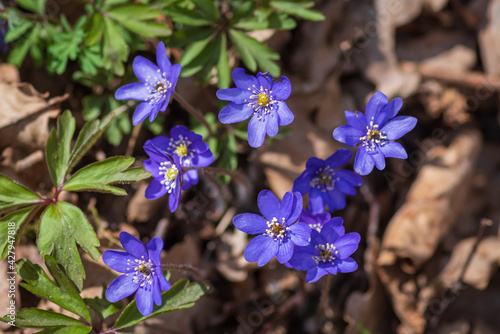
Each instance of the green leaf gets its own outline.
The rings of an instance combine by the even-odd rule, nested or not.
[[[104,19],[103,15],[99,12],[97,12],[87,21],[84,27],[85,35],[84,39],[86,46],[90,46],[96,43],[102,35],[105,27],[104,23]]]
[[[278,29],[289,30],[296,28],[296,21],[292,18],[286,14],[272,13],[264,18],[254,17],[248,19],[242,20],[234,24],[233,27],[248,30]]]
[[[66,273],[80,291],[81,290],[85,273],[75,242],[77,242],[94,260],[98,259],[100,254],[98,250],[99,242],[92,227],[83,213],[79,208],[69,203],[63,202],[57,202],[49,205],[41,216],[38,239],[38,248],[41,255],[49,255],[53,254],[58,263],[62,265]]]
[[[212,0],[192,0],[193,2],[200,11],[210,20],[215,23],[216,23],[220,20],[220,16],[219,12],[217,8]]]
[[[150,6],[142,4],[126,4],[115,7],[108,11],[108,15],[113,19],[131,31],[143,36],[152,38],[153,37],[169,36],[171,34],[171,30],[164,24],[152,21],[147,21],[145,20],[157,18],[161,12],[158,10],[152,10]]]
[[[142,36],[151,38],[158,37],[162,37],[171,35],[172,31],[164,24],[152,21],[141,21],[126,19],[117,19],[115,20],[131,31],[136,33]]]
[[[199,56],[212,39],[214,35],[212,34],[189,45],[186,49],[181,56],[179,60],[179,64],[184,67],[185,66],[192,62],[197,56]],[[182,71],[181,74],[182,76]]]
[[[67,109],[64,113],[57,118],[57,124],[56,128],[53,128],[48,139],[46,149],[46,159],[49,169],[51,177],[55,186],[58,187],[62,184],[68,172],[68,163],[70,156],[70,152],[71,140],[75,130],[75,119]]]
[[[219,56],[219,52],[221,41],[219,37],[212,42],[207,44],[203,50],[198,54],[198,56],[184,66],[180,76],[186,77],[194,74],[199,72],[203,70],[207,76],[212,68],[217,62]]]
[[[165,10],[166,15],[168,15],[174,22],[188,25],[193,26],[208,26],[214,22],[206,18],[200,13],[195,11],[182,8],[178,7],[172,7]]]
[[[200,283],[190,283],[186,280],[181,280],[172,286],[171,289],[162,293],[162,306],[157,306],[155,305],[152,313],[150,316],[146,317],[139,313],[135,300],[126,307],[116,322],[113,327],[117,329],[131,326],[139,322],[152,317],[167,313],[192,307],[195,301],[205,294],[208,289],[208,287]]]
[[[39,202],[41,199],[37,194],[15,182],[6,176],[0,173],[0,202],[4,202],[6,204],[11,204],[15,206],[19,206],[33,204]],[[2,203],[0,203],[0,213],[2,210]]]
[[[251,17],[255,8],[256,3],[253,1],[245,1],[234,11],[232,16],[229,21],[231,26],[241,21],[246,18]]]
[[[33,28],[27,37],[19,40],[13,46],[9,54],[8,58],[8,62],[18,67],[20,67],[26,56],[30,48],[35,46],[37,41],[40,37],[40,34],[42,29],[40,25],[35,24]]]
[[[317,21],[321,21],[325,20],[324,15],[318,11],[309,9],[307,8],[313,6],[315,2],[309,1],[299,3],[292,1],[281,1],[275,0],[270,2],[271,7],[282,11],[288,14],[295,15],[308,20]]]
[[[59,313],[57,313],[50,311],[33,308],[22,309],[17,313],[15,323],[16,327],[44,328],[67,326],[82,326],[83,324],[78,320]],[[7,318],[5,315],[1,320],[5,322],[8,322]],[[92,327],[87,327],[90,329]]]
[[[34,23],[34,21],[27,20],[25,19],[21,19],[20,23],[12,27],[10,27],[6,34],[4,39],[4,43],[10,43],[16,40],[29,30],[29,29],[33,27]]]
[[[121,76],[124,74],[124,67],[123,62],[127,60],[128,54],[128,47],[120,32],[117,27],[110,18],[104,18],[105,28],[103,38],[103,47],[102,51],[103,55],[103,65],[105,69],[112,69],[115,74]]]
[[[161,11],[156,9],[152,9],[150,5],[148,5],[137,3],[128,3],[112,7],[111,9],[107,10],[107,14],[111,17],[125,19],[144,20],[154,19],[158,17],[161,13]]]
[[[19,260],[18,273],[25,280],[19,284],[32,293],[47,299],[67,310],[80,316],[90,322],[91,320],[90,314],[83,300],[75,290],[65,274],[59,267],[54,258],[46,255],[44,259],[50,273],[56,282],[55,284],[40,266],[32,263],[26,259]]]
[[[16,1],[19,5],[21,7],[25,9],[36,13],[40,15],[44,13],[46,0],[16,0]]]
[[[13,253],[14,249],[14,245],[16,241],[17,237],[17,232],[21,226],[22,226],[32,217],[32,213],[36,212],[35,207],[32,206],[15,211],[3,217],[0,221],[0,259],[6,259],[9,254]]]
[[[44,331],[37,332],[37,334],[86,334],[92,331],[92,327],[88,326],[80,325],[82,326],[77,326],[61,327],[43,330]]]
[[[239,54],[242,60],[250,71],[255,72],[257,69],[257,63],[252,54],[248,46],[245,42],[241,37],[242,35],[246,35],[237,30],[231,29],[229,31],[229,35]]]
[[[64,185],[63,190],[70,191],[96,191],[110,193],[123,196],[127,194],[125,190],[111,185],[117,183],[121,184],[135,182],[148,178],[152,175],[141,167],[129,168],[136,159],[132,157],[125,157],[117,156],[93,163],[84,167],[75,173]]]
[[[217,68],[218,88],[229,88],[231,77],[228,57],[227,52],[227,38],[225,34],[221,34],[219,37],[220,41],[220,51],[218,60],[217,64]]]
[[[97,312],[101,319],[105,319],[111,315],[117,313],[122,307],[122,302],[112,303],[105,299],[96,297],[92,299],[88,298],[84,299],[85,304],[92,308],[93,310]]]

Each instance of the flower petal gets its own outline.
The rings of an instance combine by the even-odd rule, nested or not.
[[[181,191],[181,187],[179,179],[179,177],[177,177],[173,191],[170,193],[169,198],[169,207],[171,212],[174,212],[177,208],[179,204],[180,200]]]
[[[305,247],[295,247],[294,252],[292,257],[289,261],[289,264],[294,268],[298,270],[307,270],[311,268],[316,266],[316,262],[312,259],[314,252],[312,248],[307,246]]]
[[[152,159],[164,161],[169,160],[167,154],[169,148],[170,138],[163,136],[158,136],[154,138],[147,141],[144,146],[144,149],[146,152]]]
[[[120,241],[124,250],[130,254],[138,259],[142,258],[140,257],[148,258],[148,254],[146,248],[143,243],[129,233],[124,231],[122,231],[119,235]]]
[[[306,272],[306,282],[311,283],[313,283],[317,281],[322,277],[325,275],[329,274],[328,273],[325,269],[318,267],[314,267]]]
[[[112,269],[118,272],[122,273],[126,273],[133,272],[135,268],[131,268],[127,261],[133,261],[138,258],[133,256],[127,252],[112,250],[106,250],[102,255],[102,259],[105,264]]]
[[[288,99],[291,93],[291,84],[289,79],[285,76],[281,76],[281,77],[282,82],[275,81],[272,86],[272,91],[275,96],[276,100],[278,100],[282,101]]]
[[[311,188],[308,199],[309,206],[309,210],[314,214],[316,214],[324,212],[325,208],[325,203],[322,196],[321,195],[321,191],[317,188]]]
[[[368,152],[370,157],[371,157],[377,168],[377,169],[382,170],[385,168],[386,164],[384,155],[380,152],[379,147],[378,145],[375,151]]]
[[[131,295],[136,292],[139,287],[139,283],[135,283],[133,280],[135,275],[121,275],[111,282],[106,291],[105,295],[107,300],[114,303],[122,299]]]
[[[395,98],[386,106],[379,112],[379,114],[374,123],[377,124],[381,125],[385,124],[388,120],[396,116],[400,109],[401,109],[403,102],[401,98]]]
[[[213,162],[214,158],[214,155],[209,149],[204,152],[199,154],[196,154],[194,158],[192,160],[192,166],[201,167],[205,167],[209,165]]]
[[[249,118],[255,110],[246,104],[240,104],[230,103],[225,107],[221,110],[218,116],[220,122],[224,124],[229,124],[238,122],[243,121]]]
[[[379,149],[382,154],[387,158],[392,158],[407,159],[408,157],[406,150],[403,147],[400,143],[396,142],[385,142],[385,144],[380,146]]]
[[[365,146],[361,146],[358,150],[355,159],[354,165],[354,169],[358,174],[362,175],[366,175],[370,173],[373,169],[374,165],[374,162],[370,155],[366,152]]]
[[[357,270],[358,266],[354,259],[353,259],[349,257],[344,259],[341,262],[337,263],[337,267],[339,272],[344,273],[348,273]]]
[[[338,141],[344,143],[349,146],[354,146],[360,144],[361,142],[360,138],[364,136],[366,132],[348,125],[343,125],[333,130],[333,137]]]
[[[115,98],[118,100],[126,100],[130,99],[144,101],[148,98],[149,94],[150,96],[149,90],[145,84],[141,82],[137,82],[135,83],[127,84],[117,89],[115,93]]]
[[[135,74],[139,80],[145,83],[147,81],[153,81],[158,77],[158,73],[159,67],[150,61],[145,58],[141,56],[136,56],[133,62],[133,69]]]
[[[171,84],[171,89],[170,87],[169,92],[174,92],[181,70],[182,66],[179,64],[173,64],[172,67],[169,80]]]
[[[133,115],[132,121],[134,126],[140,123],[150,115],[155,107],[155,105],[148,102],[141,102],[137,107]]]
[[[163,175],[152,180],[151,182],[146,189],[145,193],[145,197],[150,200],[158,199],[159,198],[163,196],[167,193],[167,190],[165,186],[161,184],[161,180],[163,179]]]
[[[335,188],[345,195],[354,195],[356,194],[356,190],[353,185],[348,182],[347,181],[342,179],[339,179],[335,181]]]
[[[335,264],[329,263],[324,266],[324,269],[330,274],[336,275],[338,271],[337,265]]]
[[[267,224],[267,220],[259,215],[251,213],[244,213],[236,215],[233,219],[233,223],[235,227],[239,230],[249,234],[255,234],[264,233],[268,227]]]
[[[267,116],[259,119],[257,114],[250,119],[248,126],[248,141],[250,146],[254,148],[260,147],[263,143],[265,138],[266,130]]]
[[[141,287],[137,290],[136,297],[136,304],[139,311],[143,316],[148,316],[152,313],[153,309],[153,288],[151,284],[146,284],[145,286]]]
[[[273,137],[277,134],[279,129],[278,122],[278,116],[274,114],[265,116],[263,116],[267,118],[266,131],[267,135],[271,137]]]
[[[361,130],[365,131],[368,124],[366,121],[365,115],[363,113],[359,112],[353,113],[355,112],[345,111],[345,115],[347,123],[352,127]]]
[[[160,42],[157,47],[156,54],[156,58],[158,65],[161,70],[162,73],[171,73],[172,67],[170,60],[168,58],[166,51],[165,46],[163,42]]]
[[[284,126],[288,125],[292,123],[294,119],[294,115],[285,102],[281,101],[278,101],[277,103],[278,123],[280,126]]]
[[[366,122],[369,123],[376,120],[379,113],[388,103],[388,98],[384,94],[380,92],[376,92],[370,99],[366,106],[365,112],[366,118]]]
[[[292,189],[293,192],[299,192],[303,195],[307,194],[310,190],[310,182],[312,181],[313,177],[306,169],[300,176],[296,178],[293,184]]]
[[[279,222],[281,222],[284,218],[284,220],[288,220],[288,218],[293,209],[293,206],[295,199],[292,192],[286,192],[283,197],[281,201],[280,209],[277,217]],[[291,221],[287,221],[287,226],[292,223]]]
[[[325,165],[329,165],[332,169],[336,169],[341,166],[347,163],[348,163],[352,156],[352,152],[349,150],[345,148],[340,148],[328,158],[325,161]]]
[[[259,235],[252,239],[246,247],[244,253],[244,258],[249,262],[253,262],[258,261],[258,266],[262,266],[268,262],[277,254],[278,250],[278,243],[269,237],[264,235]]]
[[[343,221],[342,218],[338,217],[334,217],[325,224],[321,230],[321,231],[320,235],[325,239],[327,243],[334,243],[337,239],[345,234],[345,229],[343,225]]]
[[[265,218],[269,221],[278,216],[280,210],[281,204],[279,199],[271,191],[267,190],[262,190],[259,194],[257,200],[257,204],[260,211]]]
[[[303,205],[303,199],[300,193],[298,192],[293,192],[293,197],[292,208],[289,215],[286,219],[290,225],[298,220],[302,211]]]
[[[242,68],[237,68],[233,70],[232,77],[235,84],[238,88],[244,89],[248,89],[248,88],[253,86],[253,85],[257,86],[258,84],[256,77],[245,74],[245,70]]]
[[[158,272],[156,276],[158,281],[159,286],[161,291],[170,290],[171,286],[170,282],[164,277],[162,272],[161,268],[158,268],[159,271]]]
[[[400,138],[415,127],[417,122],[417,119],[411,116],[397,116],[387,122],[380,130],[385,132],[385,134],[389,140],[396,140]]]
[[[153,281],[154,283],[152,285],[153,299],[155,305],[161,306],[162,302],[162,298],[160,288],[158,281],[158,275],[156,275],[153,277]]]
[[[290,238],[293,243],[298,246],[307,246],[309,243],[309,239],[312,231],[308,224],[302,223],[297,223],[290,226]]]
[[[264,73],[261,72],[257,73],[258,88],[262,87],[265,90],[271,90],[273,82],[273,80],[272,76],[269,75],[268,72]]]
[[[294,248],[294,244],[289,238],[285,238],[281,244],[280,243],[278,249],[277,258],[278,262],[283,264],[289,261],[293,254]]]
[[[153,263],[156,267],[161,265],[161,253],[163,249],[164,244],[162,239],[158,237],[155,237],[150,240],[146,246],[148,253],[149,258]]]
[[[337,189],[335,188],[327,192],[328,196],[330,197],[333,203],[333,207],[329,207],[331,212],[332,211],[338,209],[344,209],[346,205],[346,199],[344,194]]]
[[[350,232],[342,236],[335,241],[335,246],[339,253],[341,259],[344,259],[348,257],[357,250],[360,240],[360,236],[358,233],[354,232]]]
[[[356,186],[361,186],[363,182],[362,178],[357,174],[351,171],[340,169],[342,170],[337,170],[335,171],[335,175],[339,178],[350,183],[351,185]]]
[[[229,88],[227,89],[219,89],[216,93],[217,98],[221,100],[230,101],[236,104],[247,104],[247,100],[249,100],[251,95],[252,95],[252,92],[247,89],[235,88]]]

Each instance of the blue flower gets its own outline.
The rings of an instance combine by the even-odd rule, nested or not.
[[[202,141],[202,136],[188,130],[186,127],[179,125],[171,129],[170,134],[171,139],[162,135],[151,140],[151,144],[155,147],[172,155],[178,155],[181,167],[204,167],[209,165],[213,162],[214,158],[208,144]],[[199,182],[198,171],[195,169],[190,169],[183,172],[183,181],[182,190],[187,190],[191,185],[195,185]]]
[[[302,212],[299,218],[299,222],[303,223],[308,224],[310,228],[319,232],[320,232],[323,226],[331,219],[331,215],[329,212],[325,212],[316,214],[313,214],[309,211],[305,209],[302,209]]]
[[[306,164],[306,169],[293,183],[292,191],[297,191],[304,195],[309,193],[309,210],[314,214],[323,212],[326,204],[330,211],[345,208],[346,202],[345,195],[353,195],[357,192],[354,187],[362,185],[362,180],[360,176],[350,171],[337,168],[347,163],[351,159],[352,153],[348,149],[340,148],[331,156],[325,160],[314,157],[310,158]]]
[[[116,278],[108,287],[105,294],[107,300],[114,303],[124,298],[136,293],[136,302],[139,312],[144,316],[148,316],[152,313],[153,307],[153,303],[160,306],[162,303],[161,291],[170,289],[171,285],[163,275],[161,268],[161,252],[163,248],[163,242],[161,238],[155,237],[145,246],[137,239],[127,232],[120,232],[120,241],[125,251],[107,250],[103,253],[102,257],[103,261],[107,266],[116,271],[125,274]]]
[[[380,92],[376,92],[369,101],[366,107],[366,117],[363,113],[344,111],[348,125],[344,125],[337,128],[333,131],[333,138],[350,146],[360,145],[355,158],[354,170],[361,175],[368,175],[372,170],[375,165],[380,171],[385,168],[385,158],[395,158],[406,159],[407,155],[406,151],[400,144],[393,141],[400,138],[415,127],[417,119],[410,116],[396,116],[402,106],[402,98],[395,98],[389,104],[387,96]]]
[[[306,224],[297,222],[302,210],[302,198],[299,193],[286,192],[281,202],[270,190],[262,190],[258,196],[258,207],[264,217],[259,215],[250,213],[238,214],[233,218],[233,222],[236,228],[248,234],[260,234],[249,242],[245,249],[244,254],[245,259],[250,262],[258,261],[258,266],[262,266],[268,263],[275,255],[280,263],[286,263],[292,256],[295,245],[306,246],[312,229]]]
[[[248,127],[248,139],[250,146],[255,148],[259,147],[263,144],[266,133],[272,137],[277,134],[279,126],[289,125],[293,121],[294,116],[284,101],[291,95],[291,85],[289,79],[283,75],[281,78],[282,82],[274,82],[272,77],[266,73],[259,72],[256,77],[247,75],[242,68],[237,68],[232,72],[233,79],[237,88],[221,89],[217,91],[217,97],[222,100],[231,101],[226,107],[221,110],[218,117],[222,123],[227,124],[243,121],[253,116],[249,122]]]
[[[115,94],[115,98],[119,100],[125,100],[130,99],[144,101],[137,106],[133,116],[133,124],[137,125],[149,116],[149,120],[152,122],[160,111],[165,111],[175,88],[181,69],[181,64],[172,65],[169,60],[166,53],[164,43],[160,42],[157,48],[157,58],[158,66],[141,56],[138,56],[134,59],[133,66],[134,73],[141,82],[128,84],[119,88]]]
[[[357,250],[360,240],[360,234],[353,232],[345,234],[345,230],[342,224],[343,220],[339,217],[334,217],[324,225],[320,232],[313,230],[311,234],[311,241],[309,245],[305,246],[296,246],[294,253],[289,263],[292,267],[298,270],[307,270],[306,276],[306,280],[309,284],[315,282],[323,276],[327,274],[337,274],[337,272],[346,273],[354,271],[358,268],[357,262],[349,256]]]
[[[154,178],[145,191],[145,197],[151,200],[159,198],[167,193],[169,194],[169,207],[172,213],[177,209],[180,200],[181,190],[181,180],[183,176],[181,168],[179,156],[170,154],[164,150],[166,149],[155,144],[157,138],[146,141],[144,148],[150,159],[144,160],[144,169],[151,173]]]
[[[0,51],[3,52],[7,52],[8,48],[8,45],[5,43],[4,42],[5,37],[8,31],[8,22],[4,20],[0,19]],[[1,8],[2,8],[1,4],[0,7]]]

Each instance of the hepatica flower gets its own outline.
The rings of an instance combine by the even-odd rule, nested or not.
[[[357,263],[350,256],[357,250],[360,240],[360,235],[355,232],[345,234],[345,230],[342,224],[343,220],[339,217],[334,217],[324,225],[320,232],[313,230],[311,234],[311,241],[309,245],[295,247],[295,251],[288,264],[298,270],[307,270],[306,276],[306,280],[309,284],[315,282],[327,274],[337,274],[337,272],[346,273],[354,271],[358,268]]]
[[[330,211],[345,208],[346,202],[345,195],[353,195],[357,192],[354,187],[362,185],[362,180],[360,176],[348,170],[338,169],[341,166],[347,163],[351,158],[352,154],[348,149],[340,148],[331,156],[325,160],[314,157],[310,158],[306,164],[306,169],[293,183],[292,191],[297,191],[304,195],[309,193],[309,210],[315,214],[323,212],[326,204]]]
[[[214,158],[208,144],[202,141],[202,136],[188,130],[186,127],[179,125],[171,129],[170,134],[170,138],[163,136],[159,136],[151,140],[148,147],[152,147],[168,153],[173,156],[175,155],[179,157],[179,163],[181,167],[204,167],[209,165],[213,162]],[[191,185],[195,185],[199,182],[198,171],[195,169],[188,169],[183,174],[183,181],[182,190],[187,190]]]
[[[112,269],[116,271],[124,274],[115,279],[108,287],[106,291],[106,299],[113,303],[133,294],[136,293],[136,302],[138,309],[143,316],[148,316],[152,313],[153,307],[153,303],[160,306],[162,303],[161,291],[170,289],[171,285],[163,275],[161,268],[161,262],[160,258],[163,247],[163,242],[161,238],[155,237],[145,246],[137,239],[127,232],[120,232],[120,241],[125,251],[107,250],[103,253],[102,257],[105,264]]]
[[[299,218],[299,222],[305,223],[308,224],[311,229],[320,232],[323,226],[331,219],[331,215],[329,212],[325,212],[316,214],[313,214],[309,211],[305,209],[302,209],[302,212]]]
[[[410,116],[396,116],[402,106],[402,98],[395,98],[389,104],[387,96],[380,92],[376,92],[369,101],[366,107],[366,115],[359,112],[354,113],[349,111],[344,111],[348,125],[344,125],[335,129],[332,136],[337,140],[351,146],[360,145],[355,158],[354,170],[361,175],[368,175],[372,170],[375,165],[379,170],[385,169],[385,158],[394,158],[407,159],[407,154],[404,148],[398,143],[393,141],[400,138],[415,127],[417,119]]]
[[[141,82],[128,84],[119,88],[115,94],[115,98],[119,100],[124,100],[131,99],[140,101],[144,101],[137,106],[133,116],[133,124],[136,125],[143,121],[148,115],[150,122],[154,120],[160,111],[165,111],[175,88],[182,66],[178,64],[172,65],[169,60],[166,53],[164,43],[160,42],[156,50],[158,66],[141,56],[138,56],[134,59],[133,66],[134,73]]]
[[[249,122],[248,127],[248,140],[251,147],[259,147],[263,144],[266,134],[272,137],[277,134],[279,126],[289,125],[293,121],[294,116],[284,101],[290,96],[291,90],[291,85],[289,79],[283,75],[281,78],[282,82],[274,82],[273,78],[266,73],[259,72],[256,77],[247,75],[242,68],[236,68],[232,75],[237,88],[221,89],[217,91],[217,97],[222,100],[230,101],[229,105],[222,109],[218,116],[220,121],[225,124],[240,122],[252,117]]]
[[[268,263],[275,255],[280,263],[286,263],[292,256],[295,245],[306,246],[312,229],[306,224],[297,222],[302,210],[302,196],[298,193],[287,192],[281,202],[270,190],[262,190],[258,196],[258,207],[264,217],[251,213],[238,214],[233,218],[233,222],[236,228],[248,234],[258,234],[255,238],[251,240],[245,249],[244,254],[245,259],[250,262],[257,262],[259,267]]]
[[[180,158],[175,154],[171,155],[161,146],[157,145],[158,140],[156,139],[146,141],[144,148],[150,159],[144,160],[144,169],[151,173],[154,178],[145,191],[145,197],[151,200],[159,198],[168,193],[169,195],[169,207],[172,213],[174,212],[178,206],[180,200],[181,190],[181,180],[183,176],[180,163]]]

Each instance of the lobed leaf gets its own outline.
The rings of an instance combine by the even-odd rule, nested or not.
[[[103,65],[105,69],[113,70],[116,75],[122,76],[124,73],[124,67],[123,62],[127,60],[128,54],[128,48],[127,44],[120,33],[115,23],[109,18],[105,16],[104,23],[105,27],[103,37],[103,47],[102,51],[103,59]]]
[[[208,19],[200,13],[195,11],[182,8],[178,7],[171,7],[167,9],[166,8],[165,12],[174,22],[188,25],[193,26],[208,26],[214,22]]]
[[[100,319],[105,319],[111,315],[116,313],[120,310],[122,306],[122,302],[112,303],[105,299],[96,297],[92,299],[88,298],[84,299],[85,304],[91,308],[98,313]]]
[[[21,226],[22,226],[31,218],[33,213],[36,212],[34,205],[29,207],[20,209],[10,213],[2,218],[0,221],[0,259],[6,259],[8,256],[10,251],[14,250],[9,250],[10,246],[17,240],[17,232]],[[10,225],[9,227],[9,223],[14,223],[14,226]]]
[[[142,167],[129,168],[136,159],[132,157],[113,157],[87,165],[75,173],[65,184],[62,189],[69,191],[96,191],[110,193],[117,195],[126,195],[125,190],[111,185],[117,183],[128,183],[140,181],[151,176],[149,172],[145,171]]]
[[[16,327],[44,328],[50,327],[77,326],[79,327],[83,325],[79,320],[72,318],[62,314],[50,311],[33,308],[24,308],[19,311],[16,315],[15,323]],[[5,322],[9,322],[8,321],[5,315],[1,320]],[[91,327],[87,326],[91,331]]]
[[[80,291],[85,277],[85,272],[76,245],[76,241],[94,260],[98,260],[100,254],[98,250],[99,242],[92,227],[83,213],[78,207],[66,202],[57,202],[49,205],[42,214],[40,220],[40,224],[38,238],[38,248],[41,255],[53,255],[58,263],[62,265],[67,275],[73,282]]]
[[[85,34],[84,41],[87,46],[90,46],[96,43],[102,35],[104,31],[105,26],[104,25],[104,18],[102,13],[98,12],[93,15],[90,18],[85,24],[84,29]]]
[[[212,0],[192,0],[193,2],[200,11],[210,20],[215,23],[217,23],[220,19],[220,15],[219,11]]]
[[[44,261],[50,273],[56,282],[55,284],[40,266],[32,263],[26,259],[19,260],[17,271],[24,281],[19,284],[32,293],[47,299],[67,310],[80,316],[90,322],[91,320],[90,314],[83,300],[75,290],[65,273],[61,270],[53,257],[45,256]]]
[[[60,186],[64,180],[69,169],[68,167],[68,163],[70,156],[71,140],[75,130],[75,119],[67,109],[64,113],[57,118],[57,126],[51,132],[47,142],[46,151],[46,160],[50,173],[51,177],[56,188]]]
[[[194,306],[194,302],[204,295],[208,288],[207,286],[200,283],[190,283],[186,280],[181,280],[172,286],[171,289],[162,293],[162,306],[155,306],[150,316],[143,316],[137,309],[135,300],[128,305],[117,320],[113,327],[117,329],[131,326],[136,324],[139,322],[152,317],[171,312],[189,308]]]
[[[21,7],[25,9],[36,13],[40,15],[44,13],[46,0],[16,0],[16,1],[19,5]]]

